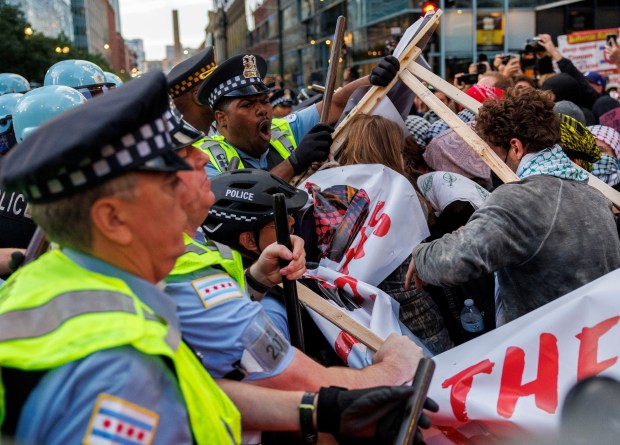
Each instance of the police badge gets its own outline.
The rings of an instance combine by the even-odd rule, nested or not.
[[[260,77],[258,71],[256,64],[256,57],[253,55],[245,55],[242,60],[244,68],[243,73],[244,78]]]

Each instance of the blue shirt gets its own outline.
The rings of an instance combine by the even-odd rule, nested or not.
[[[320,118],[316,105],[313,105],[298,112],[290,114],[285,118],[289,123],[295,140],[298,145],[308,131],[318,123]],[[250,168],[255,168],[264,170],[268,170],[268,166],[267,157],[269,148],[257,159],[238,149],[237,149],[240,159],[245,167]],[[210,160],[205,168],[210,178],[212,178],[220,174],[220,173]]]
[[[276,300],[266,303],[276,322],[274,323],[260,304],[251,300],[245,291],[241,289],[234,279],[221,269],[210,267],[206,267],[188,274],[171,276],[166,279],[167,285],[164,291],[173,298],[176,303],[184,339],[200,357],[209,374],[215,378],[220,378],[240,367],[247,380],[256,380],[278,375],[290,365],[294,355],[294,350],[290,345],[286,328],[286,316],[283,308],[278,309]],[[256,331],[265,330],[265,325],[269,325],[268,334],[259,339]],[[204,242],[204,238],[198,232],[197,242]],[[256,366],[256,361],[263,364],[266,366]]]
[[[103,440],[107,437],[110,443],[140,444],[139,438],[152,437],[152,444],[193,444],[186,407],[176,379],[161,357],[146,355],[129,346],[125,346],[97,352],[48,372],[31,393],[23,408],[15,437],[19,443],[46,444],[92,443],[96,439]],[[140,299],[158,314],[174,325],[178,326],[174,303],[155,286],[110,264],[81,252],[65,249],[64,253],[77,264],[91,271],[123,280]]]

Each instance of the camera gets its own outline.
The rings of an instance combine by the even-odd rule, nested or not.
[[[617,47],[617,35],[615,34],[607,34],[606,38],[606,42],[607,46],[612,46],[611,42],[613,41],[616,45]]]
[[[524,46],[524,51],[527,53],[543,52],[547,50],[540,44],[541,38],[537,37],[534,37],[530,39],[527,39],[525,47]]]
[[[487,65],[481,62],[479,63],[477,63],[477,73],[480,74],[484,74],[487,70]]]
[[[477,83],[478,79],[478,74],[476,73],[474,74],[464,74],[458,78],[458,83],[462,85],[473,85]]]
[[[511,59],[516,58],[520,57],[519,56],[514,54],[504,54],[506,55],[502,55],[501,62],[502,65],[507,65]]]

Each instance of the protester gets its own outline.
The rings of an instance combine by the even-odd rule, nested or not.
[[[560,145],[562,149],[571,160],[588,172],[592,172],[593,164],[599,160],[601,155],[594,138],[586,126],[566,114],[559,114],[560,120]]]
[[[487,101],[481,108],[475,129],[495,152],[522,180],[500,186],[473,215],[464,227],[431,243],[422,244],[414,250],[414,261],[408,278],[415,272],[421,281],[440,286],[449,286],[461,283],[486,273],[496,272],[507,321],[512,320],[593,280],[620,266],[620,245],[609,203],[600,192],[587,185],[585,173],[574,168],[558,145],[560,138],[560,122],[551,102],[543,93],[530,89],[510,89],[504,101]]]
[[[588,127],[596,140],[596,146],[600,149],[601,159],[593,164],[592,174],[613,187],[620,184],[620,177],[618,174],[618,154],[620,154],[620,135],[617,131],[610,127],[598,125]]]
[[[317,125],[323,102],[288,116],[286,120],[278,119],[272,120],[272,109],[269,104],[268,89],[262,81],[267,69],[266,61],[257,54],[241,54],[224,61],[201,86],[198,95],[199,101],[212,106],[221,136],[210,137],[201,147],[209,153],[211,159],[207,169],[211,178],[226,170],[232,157],[240,157],[239,168],[250,167],[267,170],[286,180],[305,171],[312,163],[327,160],[333,128],[326,125]],[[374,68],[369,76],[351,83],[334,93],[327,121],[332,124],[339,118],[351,93],[358,87],[369,83],[386,86],[394,77],[399,67],[398,59],[388,55]]]
[[[169,88],[169,94],[172,98],[177,108],[189,124],[206,134],[215,134],[216,131],[213,125],[214,119],[213,112],[210,106],[199,101],[197,95],[199,89],[209,75],[214,71],[217,66],[214,49],[210,45],[191,57],[179,63],[173,67],[167,75],[167,79]]]

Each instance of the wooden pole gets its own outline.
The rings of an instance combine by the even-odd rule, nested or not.
[[[325,88],[320,119],[320,123],[329,123],[328,120],[333,93],[335,88],[336,78],[338,71],[339,62],[344,38],[344,34],[346,27],[346,18],[343,16],[338,16],[334,37],[334,41],[332,43],[330,59]]]

